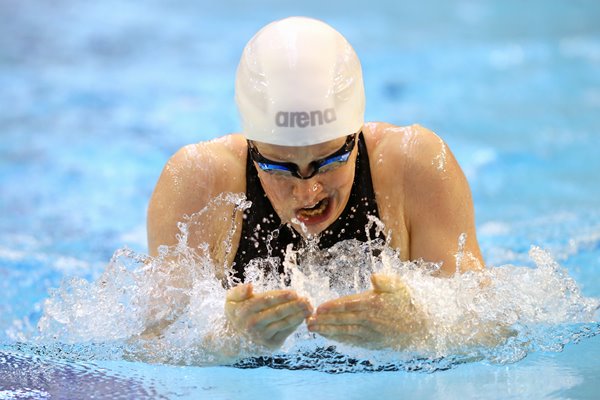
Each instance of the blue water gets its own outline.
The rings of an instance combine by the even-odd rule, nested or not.
[[[473,191],[480,242],[487,264],[533,266],[527,251],[535,244],[550,252],[578,284],[584,296],[600,298],[600,179],[600,24],[600,4],[596,1],[502,1],[344,2],[254,2],[230,1],[212,5],[192,1],[104,2],[96,4],[68,0],[52,1],[0,1],[0,332],[0,398],[82,397],[82,393],[111,398],[304,398],[317,392],[324,398],[543,398],[592,398],[600,386],[600,338],[596,336],[568,344],[561,352],[536,351],[517,363],[500,365],[476,361],[433,373],[395,372],[332,375],[316,371],[183,367],[100,360],[65,361],[58,355],[38,354],[16,347],[20,334],[30,333],[42,314],[44,298],[67,277],[98,278],[115,249],[126,246],[144,254],[146,204],[164,163],[180,146],[239,130],[233,95],[235,67],[244,44],[262,25],[276,18],[297,14],[323,18],[347,36],[362,60],[367,93],[367,119],[403,124],[419,123],[437,132],[448,144],[465,170]]]

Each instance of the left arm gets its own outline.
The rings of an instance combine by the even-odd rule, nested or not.
[[[448,275],[469,270],[481,270],[484,266],[476,235],[474,211],[470,188],[462,170],[447,145],[431,131],[418,126],[419,134],[414,138],[415,142],[405,156],[408,160],[404,169],[405,211],[410,243],[410,260],[421,259],[432,262],[441,262],[441,274]],[[459,246],[460,235],[465,235],[464,246]]]
[[[396,180],[399,175],[403,181],[394,186],[402,188],[402,200],[396,202],[402,205],[400,212],[408,233],[408,249],[410,254],[403,256],[411,260],[422,260],[441,263],[440,275],[448,276],[458,272],[482,269],[484,264],[476,237],[473,206],[469,186],[463,173],[449,149],[441,139],[431,132],[419,126],[412,126],[408,138],[400,132],[395,133],[383,147],[387,153],[382,159],[396,160],[398,167],[381,172]],[[415,306],[409,290],[397,276],[375,274],[372,278],[373,290],[332,300],[319,306],[316,313],[308,321],[309,330],[338,341],[369,348],[405,348],[426,333],[425,314]],[[459,249],[459,239],[463,233],[467,236]],[[391,204],[397,200],[392,196]]]

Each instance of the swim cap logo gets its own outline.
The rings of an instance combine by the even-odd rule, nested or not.
[[[312,127],[326,123],[334,122],[337,119],[334,107],[323,110],[318,110],[307,112],[292,112],[280,111],[276,114],[275,119],[276,125],[280,127],[300,127],[298,128]]]

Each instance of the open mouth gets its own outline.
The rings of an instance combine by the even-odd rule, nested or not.
[[[297,214],[298,218],[304,221],[310,221],[314,219],[325,215],[329,205],[329,198],[325,198],[310,207],[306,207],[298,210]]]

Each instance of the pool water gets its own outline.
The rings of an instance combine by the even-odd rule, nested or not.
[[[245,42],[266,22],[289,15],[308,15],[326,20],[348,37],[362,60],[367,94],[367,119],[405,125],[417,122],[437,132],[449,145],[465,171],[473,191],[480,245],[490,269],[509,264],[525,268],[536,266],[528,254],[532,245],[543,248],[567,271],[585,298],[600,298],[600,181],[596,175],[600,168],[600,3],[593,1],[424,1],[420,3],[311,1],[299,3],[228,1],[209,6],[192,1],[104,2],[95,4],[64,0],[50,3],[29,0],[0,2],[0,277],[0,398],[287,398],[363,398],[593,398],[600,387],[600,339],[597,324],[564,338],[566,345],[534,350],[519,362],[500,364],[487,361],[454,364],[434,372],[406,371],[332,374],[311,370],[177,366],[124,361],[110,356],[111,347],[95,350],[98,358],[59,347],[45,350],[26,345],[43,313],[44,301],[65,279],[80,278],[92,282],[102,274],[114,251],[125,246],[145,254],[145,214],[147,202],[164,163],[180,146],[239,130],[233,99],[234,70]]]

